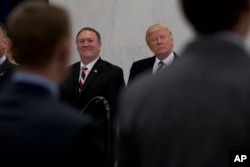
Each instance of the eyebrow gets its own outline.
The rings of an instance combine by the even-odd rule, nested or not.
[[[95,38],[87,38],[89,37],[85,38],[84,37],[82,38],[78,38],[78,40],[84,40],[88,39],[95,40]]]
[[[160,35],[150,37],[150,38],[163,37],[163,36],[166,37],[170,35],[167,34],[162,34]]]

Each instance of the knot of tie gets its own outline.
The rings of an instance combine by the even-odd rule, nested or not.
[[[165,65],[165,63],[161,61],[158,63],[158,65],[157,72],[161,71]]]
[[[79,80],[79,91],[80,91],[83,85],[83,82],[86,76],[86,71],[89,69],[86,67],[82,67],[81,74]]]

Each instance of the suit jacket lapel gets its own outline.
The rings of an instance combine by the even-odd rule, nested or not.
[[[153,68],[156,58],[155,54],[154,56],[150,58],[147,66],[150,67],[147,69],[151,69],[149,70],[153,71]]]
[[[6,60],[1,64],[0,65],[0,71],[4,71],[5,70],[9,67],[9,64],[6,57]]]
[[[174,62],[177,58],[178,60],[178,57],[176,53],[174,52],[173,51],[174,57]]]
[[[100,71],[102,67],[102,61],[100,57],[99,59],[95,64],[89,73],[85,81],[84,82],[82,89],[80,93],[81,96],[82,93],[90,83]]]
[[[77,63],[77,64],[72,67],[72,70],[70,74],[72,74],[71,82],[73,83],[75,90],[75,97],[78,97],[79,95],[79,82],[80,68],[80,62]]]
[[[9,70],[11,70],[11,64],[7,59],[6,57],[6,59],[0,66],[0,73],[5,72]]]

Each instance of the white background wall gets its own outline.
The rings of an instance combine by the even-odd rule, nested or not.
[[[121,67],[124,72],[125,80],[127,80],[132,62],[139,59],[148,57],[153,55],[146,45],[145,38],[145,30],[151,25],[159,22],[167,24],[172,31],[174,37],[175,43],[174,49],[178,55],[185,44],[193,35],[192,29],[183,17],[177,0],[49,0],[50,3],[55,3],[66,7],[70,12],[72,19],[73,36],[72,45],[72,56],[71,63],[79,61],[79,57],[76,51],[75,41],[75,37],[77,33],[82,27],[89,26],[94,28],[100,32],[102,40],[101,58]],[[248,46],[250,46],[250,40],[248,40]]]

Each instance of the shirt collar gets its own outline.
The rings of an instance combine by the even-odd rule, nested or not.
[[[174,53],[172,52],[168,55],[170,56],[168,56],[163,60],[159,60],[156,56],[155,62],[153,67],[153,71],[152,71],[154,75],[156,72],[158,67],[158,63],[161,61],[164,62],[165,66],[163,67],[165,67],[173,62],[174,58]]]
[[[94,65],[100,57],[99,55],[95,60],[88,64],[87,65],[83,64],[83,62],[80,63],[80,68],[81,66],[80,70],[81,69],[83,68],[81,67],[87,67],[88,69],[89,72],[93,67]]]
[[[20,81],[37,85],[47,88],[51,93],[54,97],[58,97],[59,95],[59,89],[57,85],[51,81],[44,77],[40,75],[34,73],[28,72],[18,71],[14,73],[12,77],[13,81],[20,82]]]
[[[166,65],[168,65],[172,63],[174,59],[174,53],[172,52],[171,51],[170,55],[165,58],[166,59],[160,60],[156,57],[155,63],[157,64],[161,61]]]
[[[0,64],[1,66],[6,59],[6,56],[4,54],[0,59]]]

